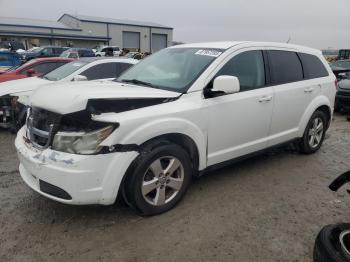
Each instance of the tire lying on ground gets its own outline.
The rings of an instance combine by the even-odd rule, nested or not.
[[[323,228],[318,235],[315,242],[314,251],[314,262],[350,262],[350,253],[346,253],[350,251],[350,223],[344,223],[340,224],[328,225]]]

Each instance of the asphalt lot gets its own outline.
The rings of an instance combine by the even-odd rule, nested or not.
[[[338,222],[350,222],[350,195],[346,194],[344,189],[335,195],[326,188],[333,178],[350,169],[350,123],[342,115],[336,115],[323,147],[317,154],[308,156],[298,154],[289,148],[278,149],[229,167],[219,170],[195,180],[182,202],[174,209],[163,215],[146,218],[138,217],[132,210],[120,203],[108,207],[94,206],[80,207],[63,205],[47,199],[31,191],[22,181],[18,172],[18,162],[13,144],[14,136],[2,130],[0,136],[0,261],[174,261],[312,261],[312,254],[314,239],[323,225]]]

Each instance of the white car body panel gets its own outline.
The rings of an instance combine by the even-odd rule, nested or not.
[[[9,81],[0,83],[0,97],[6,95],[10,94],[14,94],[31,91],[37,88],[37,87],[44,86],[53,82],[37,77],[29,77],[31,78],[27,78]]]
[[[334,85],[335,77],[318,50],[286,44],[251,42],[219,42],[176,46],[171,48],[195,47],[200,48],[225,49],[222,54],[204,71],[184,94],[152,88],[114,82],[83,82],[60,85],[38,89],[31,98],[32,106],[61,114],[66,114],[84,110],[89,99],[108,99],[165,98],[163,103],[118,113],[109,112],[91,116],[92,120],[101,122],[118,123],[119,127],[99,145],[112,148],[116,145],[134,145],[139,146],[150,140],[163,135],[180,134],[190,138],[197,147],[199,158],[198,171],[202,171],[211,166],[255,152],[302,136],[312,114],[321,106],[326,106],[332,113],[336,89]],[[16,145],[21,164],[20,169],[22,177],[31,188],[48,197],[64,203],[75,204],[112,204],[116,197],[122,180],[128,168],[140,153],[133,151],[85,156],[54,151],[49,148],[38,151],[32,148],[24,139],[26,126],[17,134]],[[269,50],[272,49],[302,52],[318,56],[326,66],[329,76],[322,78],[266,87],[258,89],[206,99],[203,94],[203,89],[226,62],[241,52],[251,50]],[[39,178],[64,189],[72,195],[73,199],[68,201],[53,197],[40,191],[38,184]],[[313,92],[304,92],[310,88]]]
[[[75,112],[85,109],[88,100],[92,98],[96,99],[109,98],[155,98],[159,97],[170,98],[179,96],[179,93],[144,87],[137,87],[127,84],[106,81],[99,83],[95,81],[90,81],[88,82],[76,82],[68,85],[65,83],[55,85],[48,88],[40,88],[31,96],[32,106],[46,109],[57,113],[64,114]],[[100,88],[95,88],[97,84]]]

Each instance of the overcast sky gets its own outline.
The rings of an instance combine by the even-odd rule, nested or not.
[[[191,42],[229,40],[253,40],[286,42],[291,36],[291,43],[301,44],[317,48],[350,48],[350,0],[344,0],[214,0],[179,0],[175,1],[159,0],[136,0],[128,1],[106,0],[0,0],[0,16],[56,20],[64,13],[76,14],[145,21],[150,21],[174,27],[174,41]]]

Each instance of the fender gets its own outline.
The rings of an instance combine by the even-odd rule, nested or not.
[[[302,137],[304,133],[306,127],[312,115],[316,110],[318,108],[322,106],[327,106],[330,110],[332,113],[332,108],[331,104],[329,100],[326,96],[322,95],[320,95],[313,99],[313,100],[309,105],[305,111],[299,123],[299,134],[298,132],[299,137]]]
[[[189,137],[193,140],[197,147],[199,156],[199,170],[205,169],[207,161],[206,151],[206,146],[207,136],[206,131],[204,131],[193,123],[192,122],[182,118],[170,117],[172,118],[166,117],[168,118],[156,119],[150,122],[145,123],[132,129],[127,127],[126,130],[132,130],[131,132],[125,133],[121,130],[117,130],[108,138],[100,145],[105,146],[110,146],[116,144],[115,141],[119,144],[135,144],[140,145],[156,137],[168,134],[172,134],[176,133],[185,135]]]

